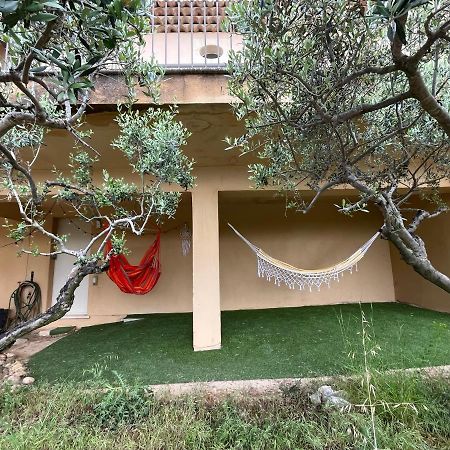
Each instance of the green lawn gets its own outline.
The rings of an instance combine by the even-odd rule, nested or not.
[[[76,381],[88,379],[94,376],[93,369],[107,366],[104,377],[114,369],[129,382],[151,383],[316,376],[349,373],[361,368],[361,315],[359,305],[329,306],[222,312],[222,350],[196,353],[192,352],[192,314],[165,314],[145,316],[143,320],[89,327],[62,339],[33,357],[29,364],[32,374],[40,381],[47,380],[51,382],[64,379]],[[450,315],[392,303],[362,305],[369,324],[367,330],[372,337],[368,347],[379,346],[378,355],[371,360],[372,365],[384,369],[450,364]]]

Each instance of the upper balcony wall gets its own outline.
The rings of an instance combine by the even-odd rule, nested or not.
[[[165,104],[227,104],[234,100],[228,93],[226,73],[230,50],[239,51],[242,47],[242,38],[230,24],[225,25],[226,9],[233,2],[242,0],[181,0],[175,1],[155,0],[150,3],[150,22],[151,33],[145,36],[145,45],[143,52],[145,58],[154,60],[165,69],[167,75],[161,86],[161,94],[160,103]],[[91,99],[91,104],[103,105],[114,104],[128,92],[119,75],[98,78],[96,88]],[[150,104],[151,99],[137,91],[137,104]]]
[[[226,75],[228,59],[230,50],[239,51],[242,47],[242,38],[229,24],[225,28],[226,9],[232,2],[241,0],[181,0],[175,1],[155,0],[150,3],[150,27],[152,32],[145,36],[145,45],[143,52],[145,58],[154,60],[165,69],[167,75],[161,85],[160,104],[228,104],[235,99],[229,95]],[[91,100],[91,105],[113,105],[128,93],[119,73],[98,78]],[[142,105],[151,103],[152,99],[137,90],[137,103]]]
[[[159,64],[167,69],[198,69],[198,71],[213,69],[226,69],[230,50],[240,50],[242,46],[242,37],[236,34],[230,23],[225,27],[226,9],[234,0],[211,0],[164,1],[153,1],[150,7],[151,23],[151,34],[146,37],[146,45],[144,54],[154,58]]]
[[[145,44],[142,52],[145,59],[153,59],[165,69],[167,75],[161,85],[160,104],[228,104],[235,99],[229,95],[226,76],[228,59],[230,50],[239,51],[242,47],[242,37],[236,33],[231,25],[225,27],[226,9],[231,3],[242,0],[150,0],[149,7],[150,34],[144,36]],[[128,92],[123,79],[120,74],[120,66],[110,63],[106,71],[108,76],[103,73],[95,79],[95,91],[91,93],[90,106],[109,107],[124,99]],[[8,55],[7,46],[0,42],[0,66],[8,66]],[[150,104],[154,101],[137,88],[137,104],[143,105]],[[34,85],[35,92],[40,92],[40,86]]]

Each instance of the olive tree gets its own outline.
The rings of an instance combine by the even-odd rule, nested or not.
[[[172,183],[186,189],[193,185],[192,162],[180,151],[189,134],[176,118],[176,111],[151,108],[142,112],[133,107],[134,93],[137,88],[156,98],[162,74],[152,62],[143,60],[140,51],[149,21],[146,4],[138,0],[22,0],[3,0],[0,4],[1,22],[0,35],[8,50],[8,56],[0,75],[0,172],[3,198],[17,205],[20,219],[16,224],[6,223],[9,236],[18,244],[20,253],[50,257],[61,254],[73,255],[74,265],[53,306],[28,321],[20,323],[0,336],[0,350],[8,346],[18,337],[64,316],[71,308],[75,291],[86,276],[107,270],[110,255],[124,251],[126,229],[139,236],[150,222],[175,214],[180,194],[163,189],[163,185]],[[128,88],[128,96],[120,102],[117,119],[120,134],[111,144],[111,150],[120,153],[127,163],[122,172],[124,178],[116,178],[103,169],[101,153],[90,144],[91,133],[83,121],[96,81],[110,67],[121,71]],[[53,232],[47,223],[49,199],[64,207],[88,226],[98,223],[102,225],[84,248],[71,248],[69,237]],[[46,135],[54,129],[64,130],[71,138],[73,145],[69,167],[56,167],[38,180],[34,167],[45,154],[49,160],[57,149],[45,146]],[[38,234],[48,240],[50,252],[33,244],[27,246],[25,238],[31,236],[33,241]],[[108,239],[112,242],[112,250],[105,254],[104,249]],[[124,179],[131,174],[138,181],[132,183]],[[100,181],[95,179],[96,172],[101,174]]]
[[[243,50],[232,54],[230,65],[231,77],[230,90],[238,100],[234,106],[237,118],[245,121],[246,131],[243,136],[229,141],[230,148],[239,147],[243,153],[255,152],[261,161],[250,166],[251,177],[258,188],[271,184],[291,194],[289,205],[305,213],[313,207],[323,193],[338,188],[351,187],[357,196],[348,195],[339,200],[340,212],[353,214],[374,205],[381,211],[384,220],[380,232],[396,247],[404,261],[423,277],[450,293],[450,277],[435,268],[428,257],[425,244],[416,232],[422,223],[449,210],[440,187],[450,181],[450,1],[403,0],[377,1],[321,0],[315,1],[257,0],[235,4],[229,11],[230,19],[244,38]],[[315,194],[312,199],[300,195],[299,187],[311,189]]]

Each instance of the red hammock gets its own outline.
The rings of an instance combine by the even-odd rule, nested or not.
[[[110,264],[107,273],[109,277],[119,288],[122,292],[139,295],[143,295],[151,291],[157,283],[161,273],[160,270],[160,233],[159,231],[154,241],[146,252],[138,265],[131,265],[123,254],[116,255],[112,255],[110,259]],[[112,248],[112,244],[109,240],[106,244],[104,252],[106,254],[110,252]]]

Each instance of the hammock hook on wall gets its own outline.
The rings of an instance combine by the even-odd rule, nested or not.
[[[228,223],[231,229],[250,247],[257,257],[257,262],[258,276],[266,278],[269,281],[273,279],[275,284],[279,286],[283,283],[287,285],[290,289],[296,288],[302,290],[308,287],[311,292],[313,285],[319,289],[322,284],[327,284],[329,288],[331,281],[339,281],[339,277],[346,271],[352,273],[353,269],[357,270],[357,264],[361,260],[380,234],[380,232],[376,233],[349,257],[343,261],[333,266],[325,268],[313,270],[300,269],[279,260],[273,258],[252,243],[236,230],[232,225]]]

